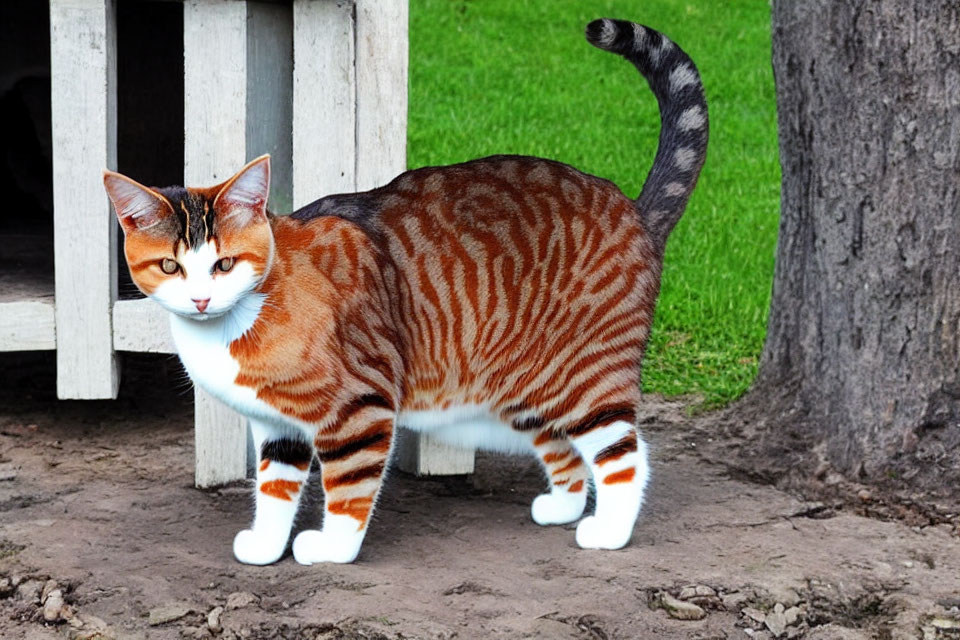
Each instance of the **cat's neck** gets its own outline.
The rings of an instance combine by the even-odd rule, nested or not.
[[[264,293],[255,291],[243,295],[233,307],[222,316],[203,321],[188,318],[171,313],[171,322],[175,338],[185,332],[209,342],[220,344],[225,346],[241,337],[250,331],[259,316],[267,298]]]

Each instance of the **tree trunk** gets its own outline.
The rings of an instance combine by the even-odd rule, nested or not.
[[[956,0],[777,0],[773,7],[773,61],[776,83],[782,171],[782,210],[768,335],[754,399],[765,393],[784,423],[773,426],[765,440],[799,438],[805,448],[851,480],[894,485],[960,498],[960,181],[960,9]]]

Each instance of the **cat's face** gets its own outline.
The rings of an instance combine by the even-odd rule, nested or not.
[[[269,189],[269,156],[264,156],[253,161],[227,182],[208,189],[188,189],[177,187],[150,189],[120,174],[108,171],[104,172],[104,184],[125,234],[124,250],[132,279],[141,291],[173,313],[200,321],[224,315],[241,299],[255,289],[269,270],[273,255],[273,238],[266,212],[266,202]]]

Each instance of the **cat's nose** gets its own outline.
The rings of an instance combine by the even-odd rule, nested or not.
[[[208,305],[211,298],[204,298],[202,299],[192,299],[196,306],[199,312],[204,312]]]

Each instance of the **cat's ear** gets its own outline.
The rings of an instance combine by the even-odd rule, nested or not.
[[[241,227],[259,219],[266,220],[266,205],[269,192],[270,178],[270,155],[266,154],[255,159],[249,163],[227,182],[223,186],[214,201],[214,208],[220,224],[227,224]]]
[[[106,192],[113,205],[120,223],[125,233],[137,231],[147,230],[155,226],[174,213],[171,203],[162,195],[121,174],[104,169],[103,179]]]

